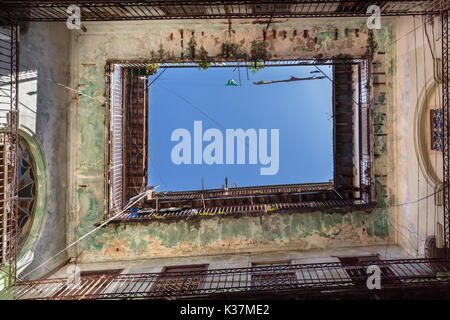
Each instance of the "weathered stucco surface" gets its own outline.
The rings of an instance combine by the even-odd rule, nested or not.
[[[263,252],[234,252],[226,254],[193,256],[189,255],[183,256],[178,255],[173,257],[157,257],[149,259],[139,259],[131,260],[126,262],[119,260],[88,263],[81,263],[77,262],[76,265],[82,271],[102,270],[111,269],[123,269],[122,274],[139,273],[146,273],[161,272],[164,266],[199,264],[208,264],[208,270],[228,268],[248,268],[252,266],[252,263],[260,263],[278,261],[289,261],[293,264],[339,262],[338,256],[350,256],[373,255],[378,254],[383,257],[394,259],[406,258],[407,256],[403,250],[399,246],[391,245],[386,251],[386,245],[371,245],[363,247],[347,247],[324,249],[312,249],[307,251],[299,249],[287,250],[267,250]],[[67,264],[50,276],[53,278],[63,278],[67,276],[75,264]]]
[[[392,157],[396,170],[395,175],[398,182],[396,185],[397,203],[408,203],[397,208],[392,216],[394,225],[393,236],[398,239],[398,243],[413,256],[422,256],[425,250],[424,246],[427,236],[437,235],[437,223],[443,224],[443,205],[437,205],[435,193],[442,182],[442,152],[430,150],[430,128],[429,109],[440,108],[442,91],[440,73],[434,68],[433,63],[441,64],[441,55],[440,22],[437,16],[434,26],[428,23],[424,30],[422,17],[401,17],[397,26],[398,40],[396,44],[396,58],[395,97],[391,114],[395,118],[392,130],[394,139],[392,143]],[[425,155],[421,155],[420,146],[424,148]],[[424,164],[424,158],[428,158],[430,164]],[[420,129],[421,120],[426,125]]]
[[[69,192],[68,243],[73,241],[93,228],[95,224],[101,221],[106,209],[105,184],[106,153],[107,139],[105,124],[105,65],[108,60],[127,60],[186,61],[207,59],[224,60],[326,58],[344,54],[362,56],[375,49],[374,68],[387,70],[392,77],[394,70],[393,22],[385,20],[380,30],[375,30],[373,37],[369,35],[364,19],[336,19],[332,22],[313,20],[279,20],[265,32],[266,22],[259,23],[250,21],[190,21],[87,23],[87,32],[72,32],[71,87],[79,89],[83,94],[72,94],[70,109],[70,138],[69,157],[70,187]],[[134,223],[106,226],[81,242],[69,252],[72,257],[77,256],[80,261],[102,261],[186,255],[195,255],[294,248],[298,249],[327,248],[346,246],[361,246],[378,243],[395,242],[394,238],[390,236],[390,212],[386,206],[395,202],[387,176],[394,170],[389,165],[387,135],[375,136],[375,166],[378,207],[369,213],[355,212],[326,214],[319,212],[269,215],[256,217],[212,217],[200,220],[168,222]],[[374,88],[375,122],[381,124],[374,130],[388,130],[390,118],[386,113],[392,97],[392,81],[388,81],[388,85],[382,88]]]
[[[64,86],[69,85],[70,46],[70,31],[61,23],[34,23],[22,25],[20,30],[19,53],[20,70],[19,95],[20,134],[28,143],[34,156],[37,168],[38,178],[38,196],[35,217],[30,234],[18,257],[18,270],[22,271],[19,276],[26,274],[64,248],[66,244],[66,224],[68,202],[67,197],[67,159],[69,96],[69,92]],[[64,252],[32,274],[36,277],[50,271],[68,259],[68,254]]]

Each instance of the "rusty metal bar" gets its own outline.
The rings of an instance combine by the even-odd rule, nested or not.
[[[449,128],[450,122],[449,115],[450,117],[449,94],[449,63],[448,40],[448,31],[449,26],[448,21],[448,10],[441,15],[442,23],[442,87],[443,101],[442,108],[444,124],[443,129],[443,197],[444,219],[444,243],[445,253],[448,258],[450,255],[450,192],[450,132]]]
[[[353,2],[337,0],[287,0],[281,1],[271,0],[251,1],[247,0],[209,1],[204,0],[176,1],[160,1],[75,1],[81,10],[81,16],[84,21],[109,21],[132,20],[189,19],[272,18],[337,17],[365,17],[370,15],[367,11],[367,7],[374,3],[370,1],[357,1]],[[0,5],[0,20],[15,21],[66,21],[69,15],[65,16],[66,9],[73,1],[6,1]],[[425,14],[424,8],[428,1],[397,0],[381,2],[380,7],[382,16],[420,15],[431,13],[429,8]],[[436,13],[442,13],[438,8],[432,9]]]
[[[401,289],[426,287],[439,288],[449,288],[450,280],[450,259],[401,259],[397,260],[372,261],[345,263],[337,262],[308,264],[257,266],[242,268],[216,269],[193,271],[181,271],[166,273],[114,274],[106,273],[81,277],[81,285],[75,289],[66,286],[66,279],[51,279],[22,282],[16,283],[14,292],[16,299],[127,299],[158,299],[200,297],[208,297],[212,298],[230,294],[241,295],[272,292],[283,293],[295,292],[299,294],[304,294],[326,290],[343,291],[356,290],[368,290],[366,286],[366,270],[369,265],[377,265],[383,272],[382,289],[388,289],[397,288]]]
[[[115,215],[122,209],[123,199],[123,160],[122,156],[123,136],[123,118],[122,95],[122,78],[123,74],[121,66],[112,65],[113,70],[109,74],[111,78],[110,93],[111,97],[110,110],[110,139],[111,143],[110,150],[110,165],[109,169],[110,183],[110,194],[109,205],[110,215]]]
[[[8,274],[9,283],[14,282],[16,278],[16,263],[18,235],[18,201],[17,197],[18,189],[18,169],[18,84],[18,27],[14,25],[6,27],[1,27],[1,37],[3,44],[0,50],[0,55],[1,65],[6,72],[0,75],[0,102],[5,105],[9,105],[9,109],[2,109],[0,121],[0,213],[0,265],[3,265],[2,270]]]
[[[360,149],[361,156],[360,165],[361,185],[363,190],[361,190],[361,197],[365,203],[369,203],[375,200],[375,189],[373,186],[373,178],[374,174],[373,169],[373,165],[374,161],[373,156],[373,127],[372,123],[373,111],[372,112],[373,106],[371,98],[372,79],[371,75],[372,59],[362,60],[360,64],[361,76],[361,103],[360,107],[361,117],[361,121],[360,125],[363,130],[361,132],[361,151]]]

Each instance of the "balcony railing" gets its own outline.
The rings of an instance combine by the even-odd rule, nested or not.
[[[373,3],[368,1],[318,0],[252,0],[231,0],[225,1],[191,0],[179,1],[175,0],[137,1],[112,1],[75,1],[80,8],[81,20],[87,21],[153,20],[172,19],[219,19],[242,18],[292,18],[315,17],[336,17],[341,16],[345,17],[370,16],[372,11],[367,12],[368,7]],[[2,1],[0,8],[0,20],[11,21],[66,21],[69,15],[66,11],[72,2],[64,0],[57,1]],[[433,1],[420,1],[398,0],[396,1],[382,1],[376,2],[379,7],[382,16],[416,15],[435,13],[439,13],[446,9],[447,5],[445,0]]]
[[[329,294],[336,295],[354,292],[370,292],[366,285],[369,275],[367,269],[369,265],[377,265],[380,270],[381,290],[398,289],[405,290],[411,288],[439,288],[450,289],[450,259],[405,259],[403,260],[390,260],[371,262],[347,263],[343,264],[339,262],[327,263],[261,266],[246,268],[212,269],[205,271],[158,273],[121,274],[117,275],[105,273],[100,275],[80,277],[78,284],[68,283],[66,278],[38,280],[17,283],[14,288],[14,295],[16,299],[146,299],[175,299],[198,298],[214,299],[221,298],[236,298],[254,296],[290,294],[301,298]]]

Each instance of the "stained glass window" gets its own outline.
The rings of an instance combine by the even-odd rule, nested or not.
[[[30,231],[34,216],[37,196],[37,183],[35,163],[27,143],[22,139],[19,140],[18,165],[18,224],[20,232],[19,239],[19,247],[21,247],[26,239]]]

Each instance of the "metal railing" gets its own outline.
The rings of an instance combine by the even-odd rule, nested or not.
[[[110,112],[110,138],[111,142],[110,153],[110,166],[109,170],[110,188],[109,200],[110,206],[110,214],[113,215],[117,214],[122,209],[123,189],[123,152],[122,148],[123,144],[123,125],[122,90],[122,68],[117,65],[112,65],[113,69],[112,74],[112,80],[110,84],[111,103]]]
[[[317,17],[350,17],[371,16],[366,10],[374,1],[311,0],[286,0],[282,1],[272,0],[231,0],[223,1],[194,0],[174,1],[169,0],[143,1],[30,1],[10,1],[4,0],[0,6],[0,20],[13,21],[66,21],[70,14],[66,11],[70,5],[75,3],[80,7],[82,21],[89,21],[152,20],[173,19],[219,19],[242,18],[294,18]],[[383,16],[416,15],[424,14],[424,11],[440,13],[443,6],[430,6],[434,1],[425,1],[399,0],[395,1],[381,1],[377,3]]]
[[[18,157],[18,47],[18,31],[16,26],[0,27],[0,263],[1,271],[6,272],[10,281],[15,280],[17,246],[18,238],[17,234],[18,230],[18,179],[17,175]]]
[[[435,288],[450,288],[450,261],[446,259],[401,259],[369,262],[345,263],[338,262],[307,264],[258,266],[249,268],[214,269],[205,271],[158,273],[121,274],[117,275],[105,273],[92,276],[82,276],[78,284],[68,283],[67,279],[49,279],[24,282],[17,282],[14,288],[14,295],[16,299],[166,299],[202,297],[216,298],[233,296],[237,298],[255,294],[294,294],[301,296],[308,294],[324,292],[335,294],[357,291],[367,291],[368,266],[377,265],[380,270],[381,290],[430,287]]]
[[[442,96],[443,100],[442,105],[443,119],[444,123],[443,130],[443,196],[444,218],[444,247],[446,251],[446,256],[450,257],[450,134],[449,125],[450,121],[449,86],[449,53],[448,49],[449,35],[448,11],[441,15],[442,23]]]

